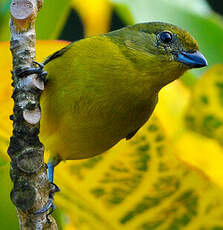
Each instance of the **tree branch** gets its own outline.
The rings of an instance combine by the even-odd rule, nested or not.
[[[8,152],[11,159],[11,168],[10,175],[14,185],[11,195],[12,200],[17,209],[17,213],[19,218],[20,228],[23,230],[39,229],[37,230],[48,229],[58,229],[54,219],[50,217],[50,221],[48,221],[46,214],[34,215],[34,212],[41,209],[48,200],[50,187],[48,181],[46,170],[46,166],[43,161],[43,146],[38,139],[40,117],[41,117],[39,100],[41,92],[44,88],[44,84],[38,78],[36,74],[22,77],[19,73],[26,68],[30,67],[34,67],[33,61],[35,58],[35,20],[38,12],[42,6],[44,0],[12,0],[11,5],[11,18],[10,22],[11,38],[10,48],[13,56],[13,81],[12,86],[14,87],[12,97],[14,101],[14,114],[9,117],[13,122],[13,136],[11,137]]]

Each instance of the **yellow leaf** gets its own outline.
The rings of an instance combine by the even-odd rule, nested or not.
[[[0,51],[1,49],[0,56],[0,66],[1,72],[0,79],[1,77],[0,92],[0,101],[1,109],[0,118],[1,122],[0,129],[0,136],[5,136],[6,134],[8,137],[11,132],[11,122],[9,119],[9,115],[12,114],[12,101],[11,96],[12,92],[11,83],[11,76],[10,72],[11,68],[11,64],[12,60],[10,51],[9,46],[9,42],[1,42],[0,45]]]
[[[104,155],[87,160],[65,162],[56,168],[56,182],[61,188],[61,193],[56,196],[56,200],[59,206],[63,208],[69,215],[72,222],[76,225],[78,230],[120,230],[124,229],[133,230],[140,230],[155,229],[159,230],[174,229],[217,229],[223,228],[223,210],[221,207],[223,203],[222,190],[213,184],[200,172],[198,172],[180,162],[174,154],[172,146],[166,138],[160,124],[154,116],[149,123],[130,141],[122,141]]]
[[[202,134],[208,137],[212,137],[219,141],[219,143],[223,144],[223,64],[218,64],[208,70],[197,82],[192,92],[192,96],[189,104],[187,108],[186,120],[189,128]]]
[[[169,137],[173,138],[177,136],[181,133],[185,131],[185,126],[183,116],[184,118],[185,107],[187,106],[189,99],[190,95],[190,91],[178,80],[164,87],[161,91],[159,95],[159,99],[157,107],[156,106],[155,112],[160,120],[163,126],[166,133]]]
[[[77,10],[82,19],[84,26],[85,32],[85,36],[89,36],[98,34],[105,33],[108,31],[110,23],[111,15],[111,4],[109,0],[72,0],[71,3],[73,7]]]
[[[223,161],[223,148],[219,145],[215,139],[206,137],[198,133],[193,132],[186,127],[185,120],[185,113],[187,110],[187,115],[196,114],[196,121],[200,121],[205,115],[204,111],[209,110],[209,106],[202,105],[200,98],[201,92],[206,91],[208,95],[218,94],[213,89],[212,85],[214,85],[211,79],[215,79],[213,75],[208,77],[212,70],[208,70],[198,82],[194,89],[193,94],[187,89],[178,81],[170,84],[161,91],[159,99],[159,103],[156,109],[156,114],[159,118],[172,145],[172,147],[176,152],[179,158],[188,164],[200,169],[214,182],[223,188],[223,181],[222,183],[223,173],[222,167]],[[215,105],[212,109],[213,113],[219,111],[220,113],[220,105],[216,106],[216,100],[218,99],[211,98],[212,103]],[[192,125],[193,129],[199,126],[198,122]],[[215,71],[222,66],[217,66],[213,68]],[[204,83],[203,78],[206,79]]]
[[[183,133],[180,137],[175,143],[174,147],[177,151],[178,155],[183,161],[188,163],[202,170],[213,182],[217,184],[223,188],[223,172],[222,168],[223,160],[223,150],[221,145],[215,140],[201,135],[192,131],[188,131]]]

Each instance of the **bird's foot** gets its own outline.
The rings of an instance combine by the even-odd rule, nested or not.
[[[16,70],[16,74],[21,78],[25,77],[32,74],[37,74],[40,80],[42,80],[46,85],[47,81],[46,77],[48,72],[43,70],[44,66],[44,65],[35,61],[32,62],[34,63],[36,67],[32,67],[22,68]]]
[[[48,178],[50,185],[49,199],[48,200],[45,206],[40,210],[35,212],[34,214],[39,215],[37,214],[42,214],[48,212],[48,214],[46,216],[48,222],[50,222],[49,215],[54,211],[56,207],[53,202],[54,201],[54,197],[55,193],[60,191],[59,187],[54,183],[54,167],[61,161],[59,160],[51,159],[51,161],[47,163],[48,169]]]
[[[38,211],[34,212],[34,215],[42,214],[47,212],[48,210],[49,212],[46,217],[48,221],[49,222],[50,222],[49,215],[53,213],[52,212],[56,209],[56,207],[53,202],[55,193],[60,191],[59,187],[55,184],[52,182],[50,182],[50,187],[49,198],[46,204],[43,208]]]
[[[55,193],[60,191],[59,187],[55,184],[51,182],[50,185],[51,188],[49,194],[49,198],[46,204],[41,210],[37,211],[34,213],[35,215],[42,214],[48,211],[50,212],[47,214],[47,218],[49,222],[49,218],[48,218],[50,214],[54,211],[56,207],[53,202]]]

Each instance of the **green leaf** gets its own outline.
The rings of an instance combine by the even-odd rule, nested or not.
[[[70,6],[70,1],[68,0],[59,1],[53,2],[55,1],[46,0],[44,3],[43,8],[38,15],[37,21],[36,24],[36,29],[37,39],[39,40],[43,40],[56,39],[61,31],[69,12]]]
[[[10,5],[11,1],[9,0],[0,0],[0,41],[2,41],[9,40],[10,36],[9,31],[9,20],[10,16],[9,13]]]
[[[127,24],[134,24],[135,19],[133,17],[131,12],[126,4],[124,4],[120,3],[120,4],[115,5],[115,10],[119,15],[125,22]]]
[[[1,174],[0,181],[1,186],[0,193],[1,200],[0,205],[0,229],[9,230],[13,229],[14,230],[19,230],[19,228],[18,219],[16,214],[16,210],[12,203],[10,199],[10,193],[12,188],[12,184],[9,175],[9,170],[10,166],[8,162],[7,164],[4,160],[0,159],[0,176]]]
[[[8,14],[10,6],[11,1],[9,0],[0,0],[0,17],[4,15]]]

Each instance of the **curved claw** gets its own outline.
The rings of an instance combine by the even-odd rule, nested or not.
[[[60,191],[59,187],[53,182],[54,180],[54,167],[55,165],[51,162],[49,162],[48,165],[48,177],[50,185],[49,199],[46,204],[42,209],[35,212],[34,213],[35,215],[42,214],[46,212],[51,208],[51,209],[47,215],[47,220],[50,221],[49,219],[49,215],[54,211],[56,207],[53,203],[53,201],[55,193]]]
[[[49,220],[48,216],[56,209],[56,207],[53,202],[55,193],[60,191],[59,187],[55,184],[52,182],[50,182],[51,188],[51,190],[49,194],[49,199],[46,204],[43,208],[35,212],[34,211],[34,215],[42,214],[46,212],[51,208],[52,208],[50,212],[47,215],[47,219]]]
[[[51,182],[50,183],[51,187],[52,185],[51,189],[51,193],[53,193],[52,195],[54,196],[54,192],[55,193],[60,191],[60,189],[55,183]]]
[[[43,69],[44,67],[45,66],[41,63],[39,63],[35,61],[32,62],[37,65],[38,65],[40,69]]]
[[[48,74],[47,72],[43,70],[44,66],[44,65],[35,61],[33,61],[34,64],[38,66],[39,67],[30,67],[21,69],[17,69],[16,72],[17,75],[21,78],[22,78],[29,75],[34,74],[38,74],[38,77],[46,83],[46,75]]]
[[[44,206],[41,210],[34,212],[34,215],[42,214],[48,211],[51,207],[55,207],[55,205],[53,203],[53,197],[51,197],[51,199],[50,197],[48,201],[45,206],[45,208]]]
[[[49,216],[51,215],[56,208],[56,206],[52,203],[51,209],[52,208],[50,212],[46,215],[47,221],[50,222]]]
[[[16,72],[17,75],[21,78],[22,78],[28,75],[35,74],[40,74],[42,73],[42,69],[38,68],[34,68],[30,67],[31,68],[18,69]]]

